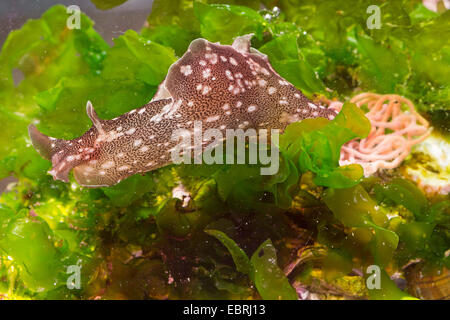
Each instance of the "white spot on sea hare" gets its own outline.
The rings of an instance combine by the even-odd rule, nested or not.
[[[135,140],[133,144],[134,146],[135,147],[136,147],[142,144],[142,139],[139,139]]]
[[[208,78],[211,76],[211,69],[208,68],[206,69],[202,72],[203,74],[203,78],[207,79]]]
[[[239,127],[241,129],[242,129],[248,126],[249,124],[249,122],[247,121],[242,122],[244,123],[239,124],[238,128]]]
[[[113,161],[107,161],[100,166],[104,169],[109,169],[115,166],[115,162]]]
[[[266,86],[267,82],[267,81],[263,79],[259,79],[258,82],[261,87],[262,87]]]
[[[127,135],[131,135],[137,130],[134,128],[135,127],[131,128],[125,132]]]
[[[256,111],[257,107],[254,105],[252,105],[248,107],[248,112],[252,112]]]
[[[261,68],[262,73],[267,76],[271,75],[270,74],[269,72],[266,68],[262,67],[264,68]]]
[[[184,65],[186,66],[181,66],[180,68],[180,72],[186,76],[191,75],[193,71],[192,70],[191,65]]]
[[[211,116],[206,119],[206,122],[212,122],[216,121],[220,119],[220,116],[218,115],[214,116]]]
[[[149,150],[148,146],[144,146],[139,149],[141,153],[142,151],[143,153],[148,151]]]
[[[230,70],[225,70],[225,73],[227,77],[230,81],[233,81],[234,79],[232,74]]]
[[[217,54],[213,53],[211,54],[207,53],[206,55],[205,53],[205,58],[208,59],[211,64],[216,64],[218,60],[218,58]]]
[[[268,94],[270,95],[274,94],[277,90],[275,87],[269,87],[268,90]]]
[[[202,95],[204,95],[208,94],[211,89],[209,86],[205,85],[203,88]]]

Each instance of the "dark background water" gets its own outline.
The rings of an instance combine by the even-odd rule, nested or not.
[[[0,0],[0,46],[2,46],[8,35],[13,29],[18,29],[29,19],[35,19],[40,17],[47,9],[56,4],[62,4],[66,6],[74,5],[78,5],[82,11],[90,17],[95,23],[94,27],[111,46],[113,43],[112,39],[119,36],[129,29],[139,31],[142,27],[151,10],[153,0],[129,0],[120,6],[105,11],[97,9],[93,3],[89,0]],[[14,178],[10,177],[0,181],[0,194],[4,190],[8,183],[14,182]]]

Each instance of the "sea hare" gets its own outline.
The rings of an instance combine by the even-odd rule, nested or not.
[[[324,117],[332,120],[337,112],[314,104],[290,83],[277,74],[270,64],[267,56],[250,47],[251,35],[236,38],[232,46],[211,43],[204,39],[197,39],[192,42],[184,55],[171,66],[165,79],[151,102],[111,120],[99,119],[91,103],[87,103],[87,113],[93,123],[92,127],[80,137],[72,140],[66,140],[49,137],[39,132],[34,125],[29,125],[29,134],[34,148],[44,157],[52,161],[53,168],[49,172],[54,178],[67,182],[69,172],[73,169],[75,179],[81,185],[90,187],[111,186],[134,174],[150,171],[171,163],[171,151],[179,142],[171,139],[174,130],[183,129],[191,133],[194,129],[194,123],[201,121],[203,131],[213,128],[223,131],[230,129],[284,129],[289,123],[307,118]]]

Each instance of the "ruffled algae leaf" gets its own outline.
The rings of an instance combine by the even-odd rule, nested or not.
[[[103,76],[106,79],[128,79],[132,80],[136,79],[150,85],[157,86],[163,81],[169,68],[176,60],[173,49],[159,44],[144,38],[132,30],[128,30],[121,36],[113,40],[115,44],[110,50],[105,58]]]
[[[276,251],[270,239],[267,240],[260,245],[249,260],[245,252],[230,238],[223,231],[213,230],[205,230],[206,233],[216,238],[227,248],[231,255],[238,271],[249,275],[251,280],[253,281],[261,297],[266,300],[297,300],[298,298],[296,291],[290,284],[287,278],[277,264],[277,260]]]
[[[219,42],[222,44],[231,44],[234,37],[251,33],[254,33],[257,39],[262,39],[262,33],[267,23],[261,15],[256,11],[250,8],[242,6],[233,6],[221,4],[213,4],[209,5],[198,2],[194,2],[194,13],[200,23],[201,35],[213,42]]]
[[[258,249],[254,253],[251,258],[252,269],[251,278],[254,282],[257,289],[262,298],[266,300],[298,300],[297,294],[294,288],[290,284],[286,276],[277,264],[277,260],[276,251],[270,239],[268,239],[260,245]]]
[[[268,42],[259,48],[262,53],[267,54],[274,69],[283,77],[303,92],[307,96],[311,96],[314,94],[326,94],[325,86],[319,78],[312,66],[300,56],[300,50],[297,43],[297,36],[293,34],[284,34]]]
[[[29,216],[27,210],[23,210],[18,215],[2,208],[0,212],[0,249],[12,258],[16,264],[21,267],[21,278],[27,286],[37,291],[49,290],[56,286],[61,266],[59,253],[54,244],[53,232],[45,221],[38,217],[33,217]]]
[[[363,170],[360,165],[339,166],[340,149],[343,144],[355,138],[363,138],[367,136],[370,130],[370,123],[361,110],[353,104],[346,103],[334,120],[330,121],[322,118],[308,119],[292,124],[287,127],[285,132],[280,138],[280,148],[285,151],[294,163],[298,163],[299,171],[303,173],[309,171],[316,174],[314,181],[317,185],[321,185],[336,188],[347,188],[355,185],[360,181],[363,176]]]
[[[206,233],[216,238],[227,248],[231,255],[238,271],[248,275],[251,271],[251,265],[247,255],[236,243],[223,232],[218,230],[205,230]]]
[[[364,189],[359,185],[346,189],[328,189],[324,195],[324,200],[335,216],[344,226],[352,228],[369,230],[372,235],[368,243],[361,243],[369,249],[376,264],[380,266],[385,266],[391,259],[398,244],[399,238],[397,234],[390,230],[386,229],[388,221],[387,213],[377,206]]]

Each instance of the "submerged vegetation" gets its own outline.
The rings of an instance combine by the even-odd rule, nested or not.
[[[445,194],[426,194],[399,169],[388,170],[366,178],[360,164],[339,165],[340,147],[352,139],[367,137],[371,126],[362,109],[347,102],[333,121],[317,118],[291,124],[280,137],[280,163],[278,173],[269,177],[260,175],[260,165],[174,165],[131,177],[112,187],[96,189],[82,188],[72,178],[69,184],[53,180],[47,173],[52,163],[41,158],[31,145],[27,133],[28,123],[35,123],[44,134],[69,139],[79,136],[91,126],[84,110],[87,100],[92,101],[101,118],[110,119],[150,101],[171,65],[184,53],[192,40],[202,37],[210,41],[230,45],[236,36],[253,33],[252,46],[268,56],[275,70],[310,98],[346,101],[359,92],[396,93],[412,99],[420,112],[447,141],[449,136],[450,12],[436,13],[427,10],[420,1],[276,0],[221,1],[155,0],[146,24],[140,32],[129,30],[115,39],[112,48],[96,32],[90,19],[82,13],[80,29],[67,29],[67,8],[59,5],[52,7],[37,20],[30,20],[20,29],[10,33],[0,52],[0,119],[3,131],[0,137],[0,179],[11,175],[18,178],[0,198],[0,298],[63,299],[266,299],[331,298],[366,299],[439,298],[439,287],[429,296],[419,296],[417,273],[432,278],[446,273],[450,265],[450,201]],[[367,7],[374,4],[380,7],[382,28],[367,28]],[[375,265],[381,269],[381,289],[367,289],[368,267]],[[81,287],[69,289],[66,281],[71,275],[69,266],[81,266]],[[99,9],[109,9],[111,2],[94,0]],[[180,189],[189,199],[177,199]],[[404,166],[421,160],[408,158]],[[449,288],[448,280],[439,285]]]

